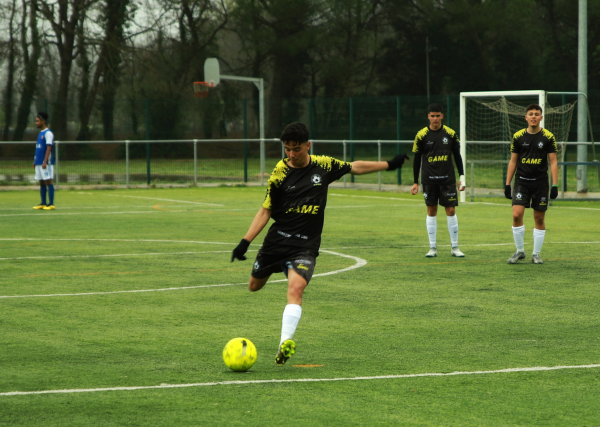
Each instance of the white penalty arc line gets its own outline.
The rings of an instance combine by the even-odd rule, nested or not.
[[[118,291],[96,292],[79,293],[57,294],[22,295],[14,295],[0,296],[0,299],[17,298],[31,298],[54,297],[81,296],[118,294],[129,293],[160,292],[182,290],[186,290],[206,288],[225,287],[234,286],[247,285],[247,281],[242,283],[233,283],[191,286],[185,287],[175,287],[155,289],[131,290]],[[342,269],[313,275],[312,278],[332,275],[341,273],[363,267],[367,264],[367,261],[361,258],[336,252],[325,250],[320,250],[322,252],[354,260],[356,264]],[[285,282],[287,279],[271,280],[269,283]],[[230,252],[228,251],[217,251],[220,252]]]
[[[301,383],[322,382],[355,381],[381,380],[432,377],[497,374],[508,373],[551,371],[571,369],[589,369],[600,368],[600,364],[585,365],[542,367],[516,368],[482,371],[460,371],[448,373],[430,373],[376,376],[346,377],[338,378],[313,378],[283,379],[236,381],[227,381],[200,383],[178,384],[164,384],[152,386],[113,387],[103,388],[27,391],[2,392],[0,396],[12,396],[46,394],[61,394],[84,393],[114,391],[129,391],[159,389],[181,388],[215,386],[263,384],[284,383]]]

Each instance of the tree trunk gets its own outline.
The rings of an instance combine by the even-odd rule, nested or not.
[[[53,131],[57,140],[63,139],[67,139],[68,98],[69,90],[70,74],[75,56],[74,49],[77,30],[80,20],[81,15],[86,13],[86,10],[97,0],[58,0],[58,19],[55,21],[54,10],[50,8],[45,2],[41,2],[41,7],[42,13],[51,26],[54,32],[56,37],[60,63],[60,71],[54,111]],[[71,4],[71,17],[68,16],[69,8]]]
[[[13,102],[13,93],[15,64],[15,53],[16,49],[14,35],[13,25],[16,7],[16,0],[12,0],[11,13],[9,23],[9,36],[8,47],[7,70],[7,77],[6,86],[4,94],[4,102],[5,124],[3,132],[3,140],[6,141],[9,139],[9,132],[12,121],[13,111],[14,107]]]
[[[23,37],[22,41],[23,47],[23,53],[25,68],[24,72],[25,76],[18,109],[17,114],[17,121],[14,134],[13,139],[20,142],[23,138],[25,130],[30,119],[30,108],[37,88],[38,70],[38,63],[41,53],[41,48],[36,16],[37,0],[31,0],[30,5],[29,20],[29,24],[26,25],[25,12],[22,24],[22,31]],[[31,32],[31,40],[32,52],[30,57],[27,42],[27,27]],[[26,11],[26,6],[24,0],[24,11]]]

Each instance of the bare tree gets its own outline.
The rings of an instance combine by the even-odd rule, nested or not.
[[[3,140],[9,140],[9,131],[12,120],[14,107],[13,103],[14,97],[13,92],[15,76],[16,60],[16,54],[17,48],[14,33],[14,22],[16,11],[16,0],[12,0],[10,13],[9,26],[9,38],[7,48],[8,52],[7,59],[7,77],[3,100],[4,101],[5,123],[3,133]]]
[[[104,35],[91,84],[80,113],[80,129],[76,139],[81,140],[89,139],[89,121],[98,93],[102,91],[102,113],[104,129],[104,138],[109,140],[114,138],[114,105],[119,76],[122,50],[124,46],[124,29],[128,16],[128,8],[131,4],[131,0],[109,0],[104,3],[103,14]]]
[[[67,136],[67,122],[68,104],[69,84],[71,71],[74,59],[77,55],[75,44],[77,28],[86,12],[97,0],[58,0],[53,3],[41,2],[41,11],[46,20],[50,23],[55,36],[55,41],[53,42],[57,47],[59,55],[59,79],[54,111],[53,130],[57,139],[65,139]]]
[[[37,10],[38,4],[37,0],[30,0],[28,4],[23,0],[23,12],[21,26],[21,40],[24,69],[24,80],[20,96],[19,106],[17,112],[17,120],[15,129],[13,139],[19,141],[23,139],[24,133],[30,118],[30,109],[37,87],[39,64],[38,64],[41,53],[41,43],[37,23]],[[30,44],[28,41],[28,28],[30,35]],[[27,24],[27,18],[29,18],[29,22]]]

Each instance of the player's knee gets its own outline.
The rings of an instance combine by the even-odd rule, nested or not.
[[[259,291],[263,287],[266,282],[266,280],[262,279],[257,279],[253,277],[252,276],[249,282],[248,287],[248,288],[250,292],[254,292]]]

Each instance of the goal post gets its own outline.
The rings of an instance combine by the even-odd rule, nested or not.
[[[547,93],[543,90],[528,90],[526,91],[508,91],[464,92],[460,93],[460,128],[461,152],[467,185],[466,190],[461,193],[460,200],[465,202],[467,192],[474,196],[476,186],[481,194],[501,196],[503,192],[508,164],[511,156],[510,145],[514,133],[528,126],[525,120],[526,107],[531,104],[537,104],[542,107],[543,119],[540,124],[555,135],[559,151],[557,155],[559,162],[563,160],[564,152],[564,143],[568,138],[575,102],[552,108],[547,101]]]

